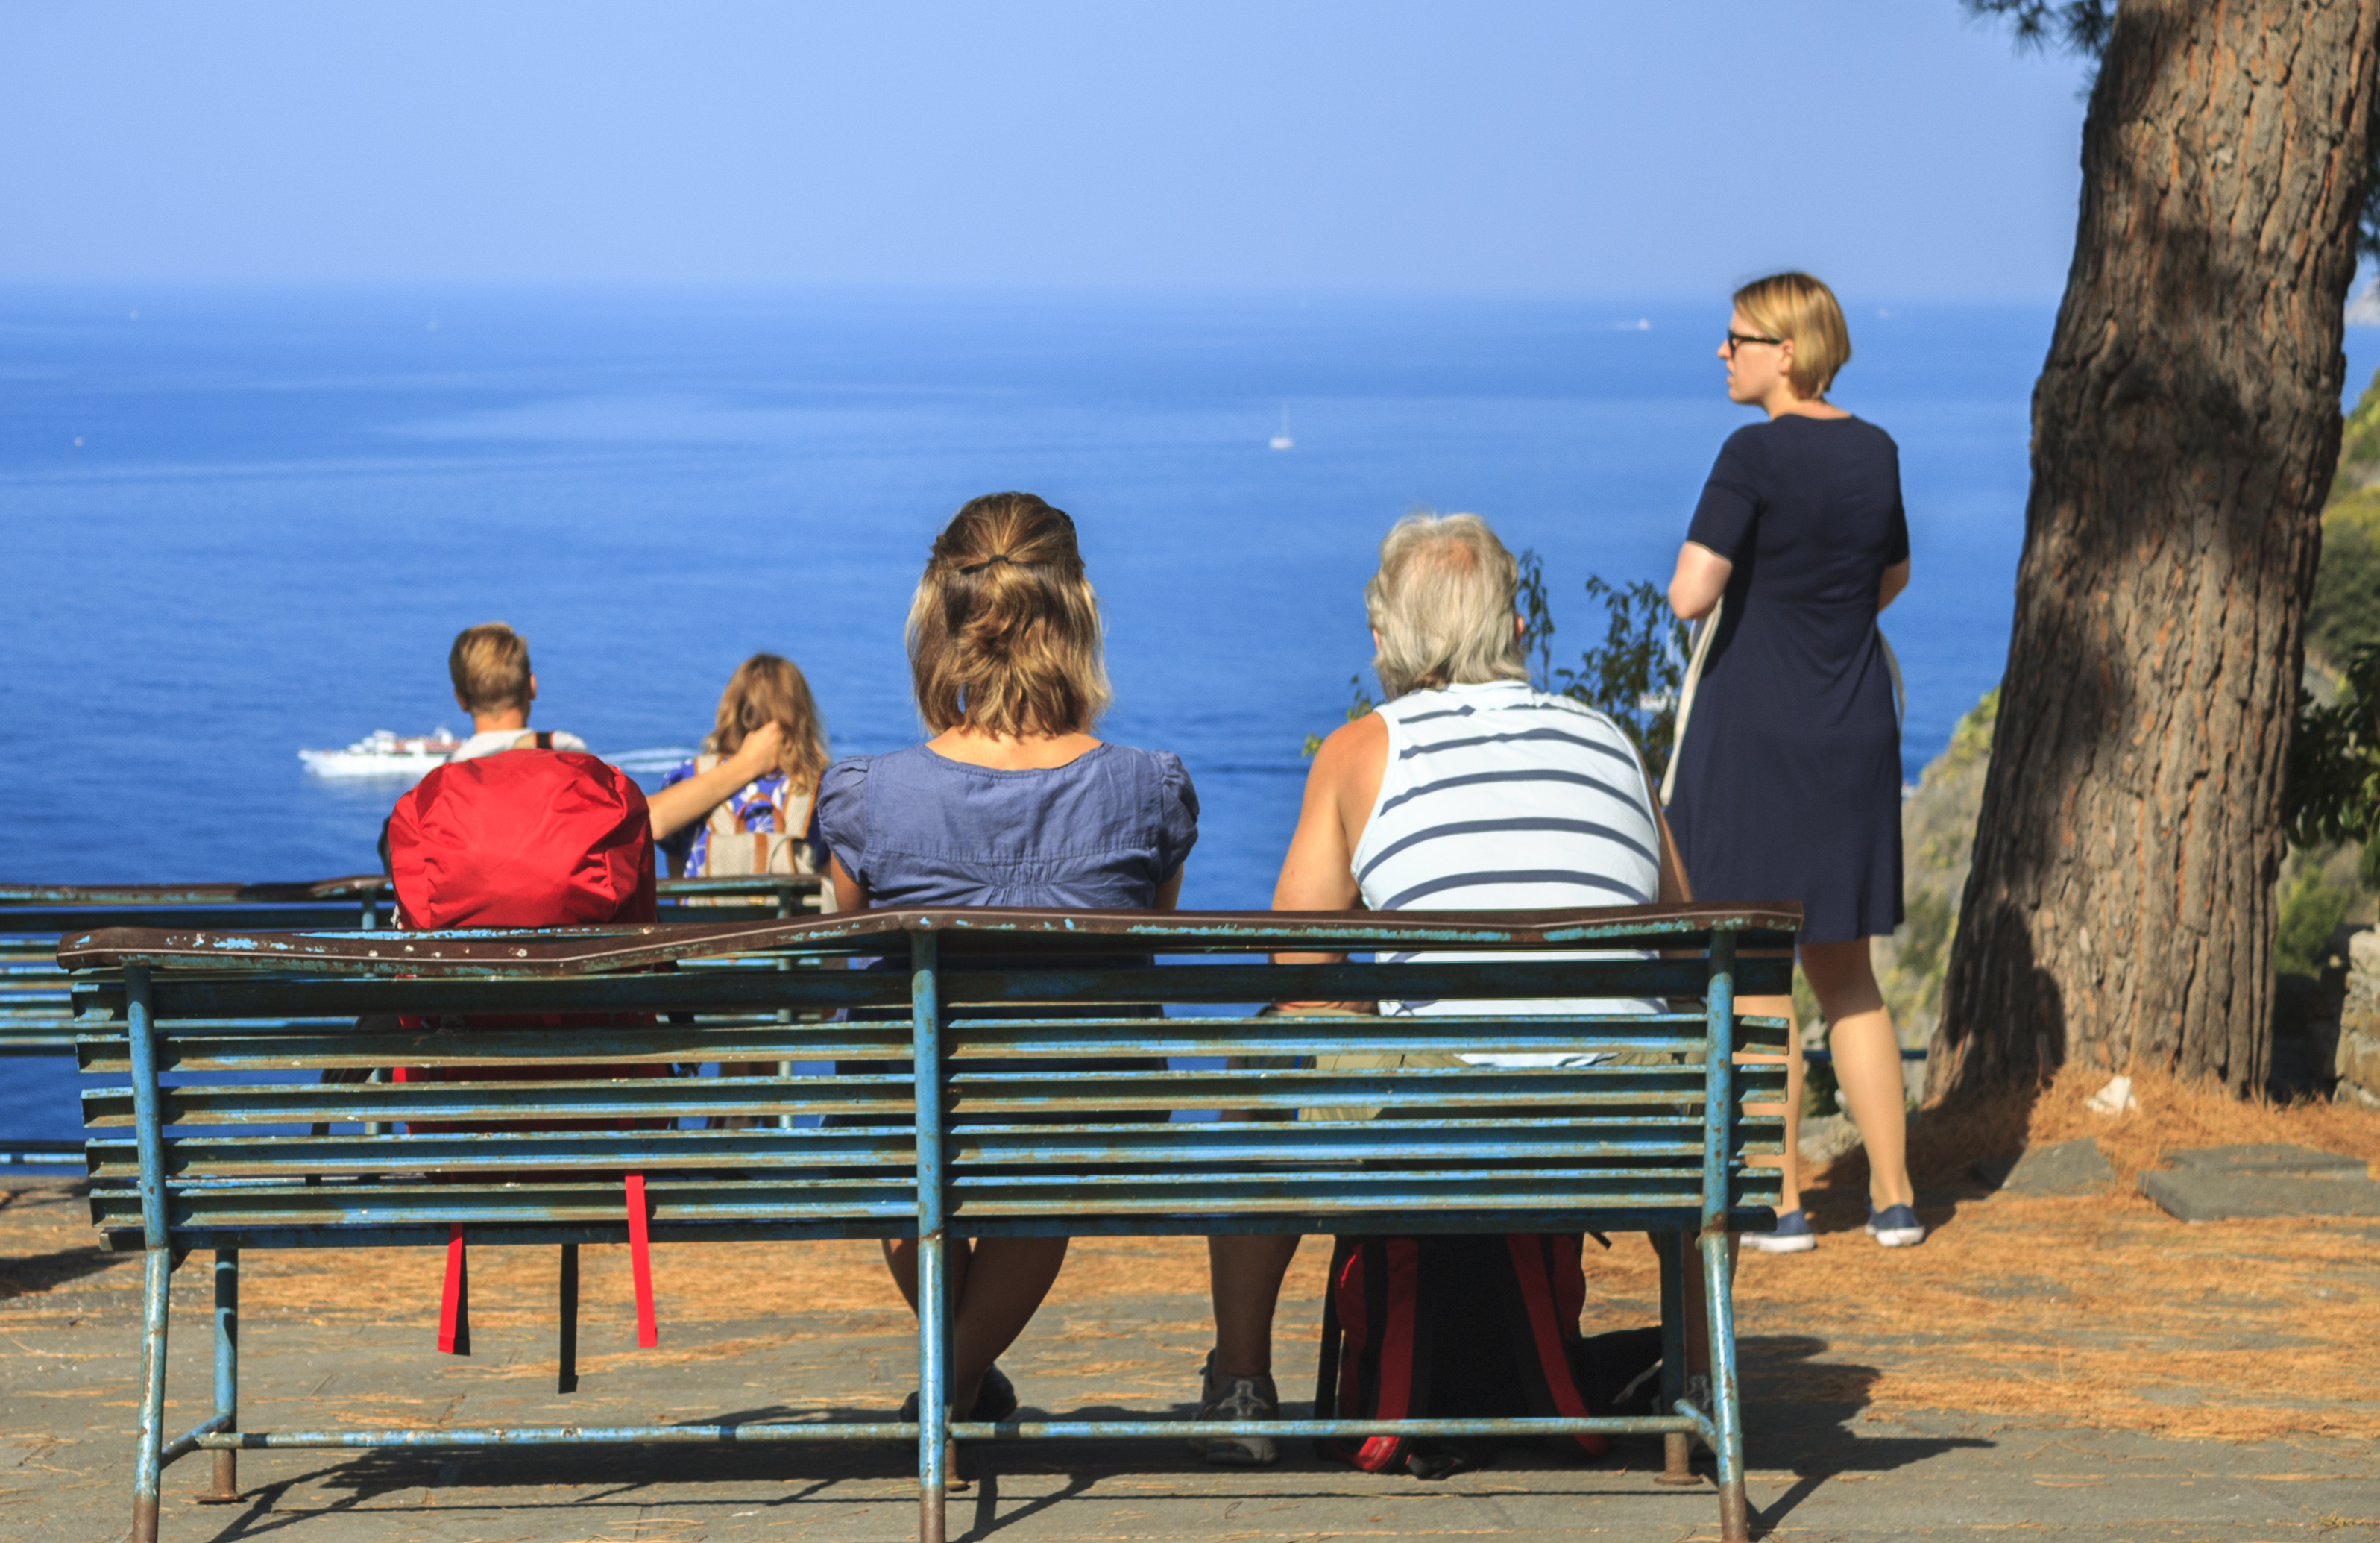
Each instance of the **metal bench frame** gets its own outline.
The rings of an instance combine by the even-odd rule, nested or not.
[[[1663,1434],[1678,1478],[1694,1438],[1715,1452],[1722,1537],[1748,1539],[1728,1234],[1768,1224],[1779,1176],[1743,1160],[1781,1149],[1781,1123],[1745,1116],[1742,1103],[1782,1100],[1782,1065],[1736,1065],[1737,1051],[1781,1050],[1786,1025],[1738,1016],[1733,997],[1786,989],[1793,907],[1701,905],[1550,913],[1071,913],[1011,910],[876,912],[814,921],[569,929],[545,932],[233,934],[114,929],[67,935],[85,1069],[128,1071],[129,1087],[85,1093],[93,1212],[114,1246],[143,1250],[143,1369],[132,1537],[154,1543],[163,1467],[195,1450],[215,1453],[214,1498],[236,1499],[237,1451],[916,1439],[924,1540],[944,1539],[945,1441],[1139,1437]],[[743,1161],[791,1171],[795,1182],[729,1175],[654,1187],[651,1241],[912,1236],[917,1240],[920,1416],[915,1423],[810,1422],[585,1428],[243,1431],[237,1416],[237,1266],[242,1248],[443,1245],[458,1223],[484,1244],[561,1244],[567,1285],[577,1244],[624,1242],[626,1221],[591,1219],[577,1190],[456,1181],[456,1143],[393,1131],[395,1121],[533,1119],[739,1109],[779,1115],[841,1107],[877,1112],[854,1134],[877,1179],[833,1179],[798,1147],[844,1140],[794,1132],[493,1133],[471,1137],[478,1165],[599,1170]],[[1643,1229],[1661,1245],[1664,1415],[1586,1419],[953,1422],[948,1419],[948,1240],[1001,1235],[1578,1232]],[[789,1044],[881,1059],[905,1038],[907,1076],[610,1082],[277,1085],[212,1093],[161,1086],[161,1068],[265,1046],[260,1064],[648,1059],[776,1060]],[[1624,1048],[1635,1044],[1694,1057],[1678,1065],[1535,1070],[1068,1073],[1002,1082],[967,1071],[970,1055],[1322,1054],[1386,1048]],[[1082,1018],[1084,1005],[1378,999],[1700,997],[1699,1011],[1585,1018]],[[163,1429],[169,1272],[199,1248],[214,1250],[214,1415],[176,1438]],[[584,1031],[456,1030],[433,1038],[302,1028],[303,1020],[371,1014],[485,1014],[529,1011],[665,1013],[681,1021]],[[1710,1352],[1711,1407],[1684,1398],[1684,1248],[1700,1252]],[[1198,958],[1136,966],[1111,956],[1416,950],[1438,960],[1284,966]],[[256,1136],[249,1147],[173,1131],[199,1121],[361,1123],[362,1136]],[[1081,1124],[1120,1102],[1127,1109],[1271,1109],[1274,1123]],[[282,1186],[198,1172],[235,1148],[251,1166],[307,1177]],[[1361,1104],[1421,1116],[1374,1123],[1296,1121],[1295,1110]],[[980,1108],[1078,1119],[1015,1128],[953,1124],[953,1113]],[[382,1153],[389,1170],[443,1174],[437,1188],[342,1178]],[[843,1007],[897,1013],[880,1023],[795,1023],[794,1014]],[[1597,1122],[1675,1126],[1664,1140],[1595,1138]],[[1660,949],[1664,957],[1529,960],[1588,949]],[[906,970],[820,969],[863,954]],[[1016,1176],[1043,1149],[1079,1160]],[[906,1148],[915,1168],[895,1185],[883,1175]],[[130,1144],[98,1134],[130,1124]]]

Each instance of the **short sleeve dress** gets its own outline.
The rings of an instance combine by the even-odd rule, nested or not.
[[[845,873],[866,889],[874,906],[1054,906],[1071,909],[1137,909],[1151,906],[1162,883],[1181,868],[1197,839],[1197,795],[1179,759],[1172,754],[1104,743],[1062,767],[1022,770],[988,769],[946,759],[922,745],[888,755],[850,759],[831,766],[821,782],[818,808],[827,844]],[[965,1063],[977,1075],[1094,1073],[1145,1070],[1148,1058],[1124,1056],[1111,1059],[978,1059]],[[1002,1113],[981,1118],[1005,1124],[1062,1123],[1077,1116]],[[1098,956],[1068,961],[1096,967],[1147,963],[1147,956]],[[1159,1016],[1160,1013],[1092,1006],[1089,1016]],[[1109,1117],[1122,1123],[1166,1118],[1162,1113],[1121,1112]],[[1119,1051],[1137,1048],[1120,1037]]]
[[[887,755],[849,759],[830,767],[820,786],[819,817],[828,847],[877,906],[1053,906],[1077,909],[1148,907],[1163,881],[1181,867],[1197,839],[1198,799],[1181,760],[1172,754],[1103,743],[1062,767],[1003,771],[951,760],[922,745]]]
[[[1889,933],[1902,920],[1900,736],[1894,691],[1876,611],[1883,572],[1910,555],[1894,442],[1879,428],[1859,419],[1787,416],[1738,430],[1723,445],[1687,535],[1734,565],[1682,740],[1670,820],[1698,900],[1799,902],[1804,909],[1803,942],[1836,942]]]

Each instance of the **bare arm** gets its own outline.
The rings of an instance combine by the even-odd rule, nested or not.
[[[1906,588],[1910,580],[1911,560],[1906,558],[1885,570],[1880,584],[1877,609],[1879,614],[1888,607]]]
[[[654,839],[660,840],[703,818],[743,786],[775,769],[783,746],[783,729],[773,722],[765,723],[749,735],[736,752],[713,768],[668,785],[648,797],[649,813]]]
[[[1697,621],[1708,616],[1723,593],[1733,567],[1730,560],[1694,541],[1682,542],[1668,591],[1668,599],[1674,612],[1684,621]]]
[[[1375,714],[1341,727],[1326,739],[1309,773],[1298,820],[1271,900],[1274,910],[1330,911],[1353,909],[1360,904],[1360,892],[1353,872],[1353,855],[1385,773],[1388,742],[1386,724]],[[1284,953],[1272,955],[1276,964],[1334,964],[1344,959],[1342,954]],[[1281,1003],[1285,1007],[1325,1005],[1315,1003]]]
[[[838,857],[831,857],[829,878],[833,887],[838,912],[864,911],[871,908],[871,898],[867,891],[844,870]]]

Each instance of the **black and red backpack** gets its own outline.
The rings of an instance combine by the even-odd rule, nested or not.
[[[1587,1417],[1647,1411],[1661,1354],[1660,1330],[1646,1328],[1583,1338],[1579,1325],[1585,1294],[1577,1234],[1345,1236],[1336,1240],[1326,1294],[1315,1417],[1361,1419]],[[1434,1479],[1488,1464],[1498,1440],[1377,1436],[1318,1440],[1318,1453],[1370,1472],[1402,1471]],[[1550,1440],[1591,1457],[1607,1450],[1603,1436],[1580,1433]]]

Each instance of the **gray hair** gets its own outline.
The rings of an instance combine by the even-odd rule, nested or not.
[[[1393,527],[1379,546],[1379,569],[1365,588],[1366,606],[1378,645],[1373,669],[1390,699],[1418,689],[1528,678],[1516,625],[1517,563],[1484,520],[1475,514],[1435,515],[1424,513],[1407,516]]]

